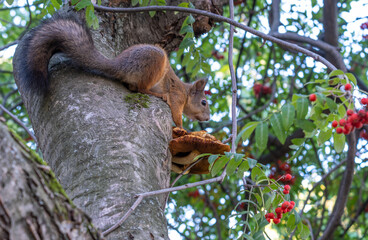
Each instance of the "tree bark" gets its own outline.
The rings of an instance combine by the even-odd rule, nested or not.
[[[92,218],[94,224],[101,230],[105,230],[118,221],[134,202],[136,194],[165,188],[169,186],[171,159],[168,144],[171,139],[172,120],[169,106],[160,99],[150,96],[149,108],[137,108],[124,100],[130,92],[120,83],[71,67],[70,62],[56,54],[49,65],[50,81],[50,89],[45,97],[29,94],[24,89],[19,88],[35,132],[40,149],[70,198]],[[150,18],[148,13],[138,14],[120,14],[100,13],[100,29],[93,33],[96,47],[106,56],[113,57],[130,45],[141,43],[159,44],[169,50],[177,48],[183,37],[179,33],[181,24],[187,15],[157,12],[154,18]],[[166,200],[164,195],[145,199],[119,229],[107,236],[108,239],[168,239],[168,235],[165,216],[161,208]],[[13,60],[15,81],[19,81],[18,76],[23,67],[18,64],[24,43],[20,42]],[[197,1],[196,5],[201,4],[211,10],[217,5],[209,1]],[[210,19],[198,18],[206,25],[211,23]],[[113,5],[117,2],[107,3]]]
[[[0,239],[4,240],[13,239],[25,240],[30,239],[100,239],[99,234],[91,223],[91,219],[80,210],[75,207],[67,197],[47,165],[43,165],[42,160],[33,153],[12,133],[7,128],[4,123],[0,122],[0,162],[1,166],[0,171]]]
[[[335,0],[324,0],[323,15],[324,40],[327,43],[336,48],[338,48],[338,21],[337,23],[338,14],[337,1]],[[336,61],[333,55],[328,52],[326,52],[326,59],[332,63],[336,62]],[[338,68],[339,66],[334,65]]]

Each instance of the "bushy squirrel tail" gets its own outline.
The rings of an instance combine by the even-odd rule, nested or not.
[[[96,65],[97,57],[101,56],[95,49],[91,35],[85,23],[81,20],[77,14],[72,12],[68,13],[55,13],[52,18],[45,20],[38,26],[28,32],[21,40],[22,47],[17,62],[17,67],[22,69],[19,73],[19,82],[24,90],[40,94],[45,93],[49,85],[48,63],[53,54],[57,52],[63,52],[81,65],[91,64],[91,59]]]

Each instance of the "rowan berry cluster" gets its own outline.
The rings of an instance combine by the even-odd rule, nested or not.
[[[292,173],[291,169],[289,164],[281,161],[282,160],[278,160],[276,163],[276,165],[272,165],[270,170],[271,170],[269,177],[271,179],[279,180],[281,183],[286,184],[292,185],[295,183],[296,177],[291,175]]]
[[[266,220],[270,223],[272,218],[273,222],[273,223],[277,224],[280,223],[282,217],[284,213],[290,212],[294,207],[295,206],[295,202],[293,201],[284,201],[281,205],[281,206],[276,208],[275,211],[276,215],[270,211],[265,216]],[[290,174],[285,174],[279,179],[282,180],[289,181],[293,179],[293,176]],[[291,188],[290,185],[285,185],[284,188],[283,193],[288,195]]]
[[[316,93],[315,95],[314,93],[309,95],[309,100],[312,102],[316,101],[317,99]],[[352,89],[352,85],[350,83],[346,83],[348,84],[344,85],[344,90],[346,91],[350,91]]]
[[[345,135],[349,134],[356,129],[358,129],[362,128],[364,124],[368,123],[368,112],[363,109],[362,109],[357,112],[352,111],[354,110],[348,109],[346,113],[346,114],[345,118],[338,120],[340,121],[334,120],[332,123],[332,127],[336,129],[336,133],[341,134],[345,134]]]
[[[276,216],[274,213],[270,212],[265,215],[266,220],[270,223],[272,218],[274,224],[279,224],[284,213],[290,212],[294,207],[295,206],[295,202],[293,201],[284,201],[281,206],[282,207],[277,207],[275,210]]]
[[[263,85],[264,84],[255,83],[253,87],[253,91],[257,99],[258,97],[259,99],[259,97],[261,93],[263,97],[264,96],[272,93],[272,91],[271,87]]]
[[[354,110],[350,109],[347,110],[346,115],[345,117],[339,120],[340,121],[334,120],[332,123],[332,127],[336,129],[336,133],[341,134],[345,134],[345,135],[349,134],[355,130],[355,129],[359,129],[363,127],[364,124],[368,124],[368,111],[364,110],[368,108],[368,98],[362,98],[360,103],[364,106],[365,105],[364,109],[359,110],[358,112],[354,112]],[[312,103],[313,102],[317,100],[317,98],[316,94],[311,94],[309,95],[309,99]],[[345,91],[349,91],[352,89],[352,85],[348,82],[344,87]],[[363,134],[365,137],[364,133]]]

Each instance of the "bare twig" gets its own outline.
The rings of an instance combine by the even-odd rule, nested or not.
[[[208,184],[216,182],[222,182],[226,175],[226,171],[224,170],[221,176],[193,183],[190,183],[175,187],[168,188],[139,194],[136,195],[137,199],[130,208],[118,222],[108,229],[106,231],[102,232],[102,236],[106,236],[112,232],[120,226],[132,213],[138,206],[145,197],[167,193],[186,189],[199,186]]]
[[[231,110],[232,116],[232,136],[234,136],[232,139],[232,143],[231,152],[235,153],[236,151],[236,147],[237,125],[236,114],[237,94],[237,83],[235,75],[234,67],[233,62],[233,55],[234,35],[234,29],[233,25],[230,25],[229,47],[229,57],[228,55],[229,66],[232,84],[232,106]],[[232,21],[234,18],[234,5],[233,0],[230,0],[229,3],[230,13],[230,17]]]
[[[4,107],[4,106],[0,104],[0,108],[7,114],[19,125],[24,129],[35,142],[37,145],[37,141],[35,136],[34,136],[32,132],[30,132],[28,128],[24,125],[22,121],[21,121],[14,115]]]
[[[18,44],[18,40],[16,40],[12,42],[5,45],[1,47],[0,46],[0,51],[2,51],[14,45]]]

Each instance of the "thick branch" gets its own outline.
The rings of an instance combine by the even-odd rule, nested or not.
[[[337,227],[339,226],[341,219],[348,197],[348,192],[349,194],[351,184],[353,179],[355,162],[354,162],[356,151],[356,135],[353,133],[347,136],[347,140],[349,147],[347,159],[346,166],[343,177],[341,181],[339,190],[333,210],[332,214],[331,214],[325,230],[323,235],[319,240],[331,239],[333,238],[333,234]]]
[[[152,6],[146,7],[124,8],[113,8],[95,5],[95,9],[98,10],[108,12],[120,12],[131,13],[135,12],[158,11],[173,11],[184,12],[193,14],[202,15],[212,18],[215,20],[228,23],[234,26],[244,30],[250,33],[280,45],[291,50],[297,51],[302,53],[313,58],[313,59],[322,63],[330,70],[336,70],[336,67],[324,58],[321,56],[297,45],[287,42],[267,34],[263,33],[231,19],[220,15],[201,10],[189,8],[180,7],[172,6]]]

